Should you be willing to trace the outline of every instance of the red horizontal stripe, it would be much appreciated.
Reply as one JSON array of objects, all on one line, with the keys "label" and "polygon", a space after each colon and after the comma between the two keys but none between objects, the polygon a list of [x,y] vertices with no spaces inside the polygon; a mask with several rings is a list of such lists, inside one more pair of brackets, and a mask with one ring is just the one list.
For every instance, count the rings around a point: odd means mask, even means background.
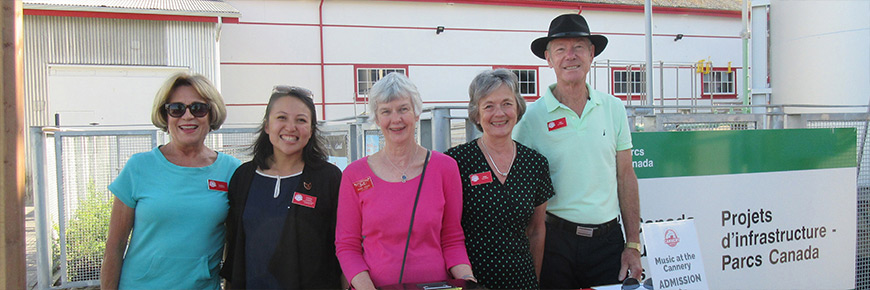
[{"label": "red horizontal stripe", "polygon": [[[267,106],[267,103],[227,103],[226,107],[263,107]],[[315,102],[315,105],[365,105],[365,103],[359,102],[355,103],[351,102]],[[467,99],[462,101],[424,101],[423,104],[468,104]],[[727,95],[714,95],[713,98],[718,100],[729,99],[737,100],[737,94],[729,94]],[[685,97],[676,98],[670,97],[665,97],[663,101],[689,101],[694,99]],[[643,99],[645,100],[645,96],[641,95],[632,95],[632,100],[637,101]],[[709,100],[710,98],[708,94],[706,94],[701,97],[697,97],[693,100]],[[535,100],[540,97],[523,97],[530,101]],[[626,96],[624,95],[617,95],[618,98],[625,100]],[[653,102],[657,102],[663,100],[660,98],[655,98]]]},{"label": "red horizontal stripe", "polygon": [[[515,65],[493,64],[391,64],[369,65],[354,63],[326,63],[322,65],[333,66],[355,66],[359,68],[363,68],[367,67],[374,68],[398,68],[421,67],[486,67],[520,69],[544,68],[548,65]],[[318,63],[281,63],[259,62],[221,62],[221,65],[238,65],[261,66],[318,66],[322,64]],[[626,70],[627,64],[623,62],[617,63],[613,63],[609,66],[600,63],[591,67],[595,69],[603,69],[610,68],[613,70]],[[696,69],[696,67],[688,65],[679,66],[669,65],[665,65],[663,69]],[[640,70],[640,63],[632,64],[632,70]],[[741,64],[735,64],[731,70],[737,70],[742,69]],[[727,68],[717,67],[713,71],[727,70]],[[659,66],[655,66],[654,69],[659,69]]]},{"label": "red horizontal stripe", "polygon": [[[505,67],[505,65],[483,64],[394,64],[372,65],[353,63],[326,63],[322,65],[333,66],[355,66],[359,68],[367,68],[365,67],[374,68],[405,68],[413,66],[432,67],[492,67],[492,66],[499,67]],[[240,65],[263,66],[273,65],[276,66],[291,66],[295,65],[302,66],[318,66],[322,64],[318,63],[270,63],[262,62],[264,63],[250,62],[221,62],[221,65]],[[546,65],[536,66],[524,66],[522,67],[546,67]]]},{"label": "red horizontal stripe", "polygon": [[[227,103],[226,106],[229,107],[244,107],[267,106],[267,103]],[[350,102],[325,102],[327,103],[320,102],[316,102],[313,104],[318,105],[365,105],[365,102],[356,102],[358,103]],[[462,101],[423,101],[423,104],[466,104],[468,103],[467,99]]]},{"label": "red horizontal stripe", "polygon": [[318,27],[321,26],[317,24],[297,23],[288,23],[266,22],[261,22],[241,21],[236,22],[239,24],[246,25],[262,25],[283,26],[303,26],[314,27]]},{"label": "red horizontal stripe", "polygon": [[[344,24],[324,24],[323,27],[346,28],[390,29],[421,30],[435,30],[436,27],[395,26],[354,25]],[[543,37],[548,32],[544,30],[500,29],[474,28],[463,28],[445,27],[445,31],[459,31],[482,32],[508,32],[531,33],[541,33]],[[294,26],[317,27],[320,25],[315,24],[293,23],[277,23],[255,22],[238,22],[239,24],[248,25],[265,25]],[[704,35],[683,34],[683,38],[717,38],[740,39],[740,36]],[[646,34],[640,33],[612,32],[603,32],[597,31],[592,33],[607,35],[643,36]],[[676,37],[676,34],[655,34],[654,32],[653,37]]]}]

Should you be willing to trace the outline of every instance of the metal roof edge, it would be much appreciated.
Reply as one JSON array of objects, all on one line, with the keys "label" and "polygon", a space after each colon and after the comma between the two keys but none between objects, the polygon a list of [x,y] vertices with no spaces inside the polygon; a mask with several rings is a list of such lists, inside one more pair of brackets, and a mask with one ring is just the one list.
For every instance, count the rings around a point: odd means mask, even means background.
[{"label": "metal roof edge", "polygon": [[193,16],[208,17],[220,17],[237,18],[241,17],[241,13],[236,10],[235,12],[207,11],[191,11],[175,10],[153,9],[141,9],[127,8],[105,7],[81,6],[56,5],[46,4],[32,4],[24,3],[22,8],[25,10],[42,10],[65,11],[87,12],[108,13],[142,14],[161,15]]}]

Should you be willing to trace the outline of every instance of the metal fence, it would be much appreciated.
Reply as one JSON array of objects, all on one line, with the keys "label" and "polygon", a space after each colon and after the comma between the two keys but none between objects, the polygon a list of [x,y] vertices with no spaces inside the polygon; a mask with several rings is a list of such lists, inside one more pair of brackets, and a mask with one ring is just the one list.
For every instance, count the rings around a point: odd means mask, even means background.
[{"label": "metal fence", "polygon": [[[107,187],[117,176],[129,158],[135,153],[148,151],[157,146],[168,143],[169,135],[156,129],[120,129],[35,127],[30,130],[33,161],[31,168],[35,194],[35,208],[37,223],[37,255],[38,287],[42,289],[98,286],[100,268],[113,198]],[[243,161],[250,160],[249,148],[256,136],[257,128],[251,126],[243,128],[227,128],[210,133],[204,143],[212,149],[235,157]],[[346,126],[331,126],[322,133],[328,151],[331,156],[348,156],[346,142]]]},{"label": "metal fence", "polygon": [[[112,200],[111,195],[106,188],[134,153],[147,151],[170,140],[167,134],[156,129],[56,128],[35,127],[30,130],[32,164],[30,168],[33,179],[37,225],[38,287],[42,289],[56,289],[99,285],[99,274]],[[792,128],[858,128],[858,175],[856,187],[858,202],[858,228],[856,246],[856,288],[870,288],[870,175],[865,170],[870,164],[870,151],[863,145],[867,142],[866,130],[870,114],[864,113],[817,114],[784,114],[781,107],[766,107],[756,114],[741,113],[751,109],[745,107],[729,108],[726,113],[717,113],[718,105],[705,114],[686,114],[684,110],[656,111],[648,107],[628,107],[630,129],[634,131],[672,131],[739,130]],[[374,153],[383,148],[383,138],[376,126],[362,117],[321,126],[321,136],[332,162],[342,168],[352,161]],[[464,117],[465,107],[437,107],[425,109],[418,127],[417,136],[423,146],[440,152],[481,135]],[[250,160],[248,149],[255,139],[257,128],[253,125],[223,129],[210,133],[205,144],[214,150],[231,155],[243,161]]]}]

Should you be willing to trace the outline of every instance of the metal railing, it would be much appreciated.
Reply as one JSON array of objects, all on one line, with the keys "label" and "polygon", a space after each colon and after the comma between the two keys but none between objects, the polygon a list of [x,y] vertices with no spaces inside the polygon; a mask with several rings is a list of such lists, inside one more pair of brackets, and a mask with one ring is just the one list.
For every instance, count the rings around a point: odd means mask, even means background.
[{"label": "metal railing", "polygon": [[[30,129],[33,161],[30,167],[34,191],[37,228],[38,288],[51,289],[93,286],[99,284],[99,267],[102,261],[102,251],[99,247],[106,242],[92,237],[104,237],[108,226],[108,215],[91,211],[110,202],[113,198],[106,188],[133,154],[146,151],[169,141],[169,135],[156,129],[125,127],[65,128],[35,127]],[[627,111],[631,131],[670,131],[737,130],[798,128],[858,128],[858,175],[856,187],[858,195],[858,232],[856,266],[856,288],[870,287],[870,176],[864,168],[870,168],[870,155],[865,145],[870,113],[856,113],[785,114],[783,106],[710,106],[688,110],[684,107],[648,106],[628,106]],[[321,136],[332,162],[342,168],[351,162],[378,151],[383,148],[383,138],[378,128],[363,116],[321,123]],[[417,138],[424,147],[442,152],[450,148],[478,137],[482,134],[466,118],[467,106],[442,106],[425,109],[417,128]],[[256,137],[257,124],[227,126],[210,134],[205,141],[210,148],[233,156],[243,161],[250,160],[248,149]],[[705,110],[709,113],[691,113]],[[742,113],[751,111],[761,113]]]}]

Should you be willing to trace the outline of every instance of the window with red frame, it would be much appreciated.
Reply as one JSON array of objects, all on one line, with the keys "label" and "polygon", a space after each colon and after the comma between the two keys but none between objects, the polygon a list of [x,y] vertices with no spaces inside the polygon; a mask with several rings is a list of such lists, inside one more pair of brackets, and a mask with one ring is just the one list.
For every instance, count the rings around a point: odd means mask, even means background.
[{"label": "window with red frame", "polygon": [[718,70],[714,69],[708,73],[702,74],[702,93],[704,97],[726,97],[736,96],[736,81],[735,74],[736,70],[729,71],[724,69]]},{"label": "window with red frame", "polygon": [[368,93],[372,86],[379,80],[388,74],[395,72],[407,75],[407,67],[355,67],[356,75],[357,101],[366,101]]},{"label": "window with red frame", "polygon": [[538,72],[537,67],[502,66],[500,67],[494,67],[494,69],[502,68],[512,71],[518,78],[518,85],[521,96],[528,100],[536,100],[539,96],[537,88],[538,86],[537,76]]},{"label": "window with red frame", "polygon": [[645,94],[645,71],[636,69],[628,70],[624,68],[622,69],[613,69],[612,95],[624,98],[630,96],[639,98]]}]

